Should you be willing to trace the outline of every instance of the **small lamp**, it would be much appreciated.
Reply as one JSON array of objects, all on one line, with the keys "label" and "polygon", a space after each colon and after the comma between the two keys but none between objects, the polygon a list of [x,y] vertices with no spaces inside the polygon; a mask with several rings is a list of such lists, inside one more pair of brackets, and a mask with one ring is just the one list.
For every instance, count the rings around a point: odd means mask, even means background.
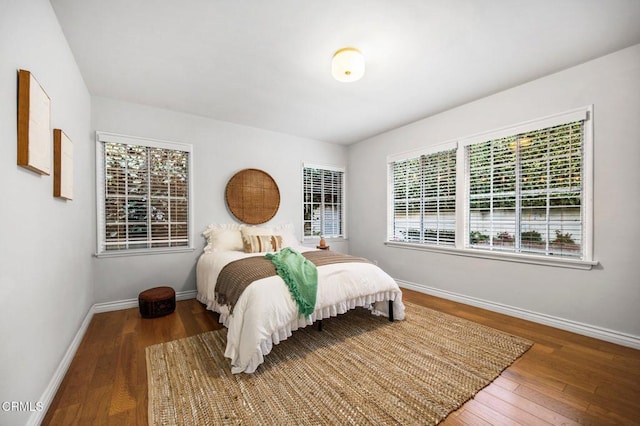
[{"label": "small lamp", "polygon": [[353,82],[359,80],[364,75],[365,69],[365,60],[363,55],[357,48],[347,47],[339,50],[334,54],[332,62],[332,74],[335,79],[341,82]]}]

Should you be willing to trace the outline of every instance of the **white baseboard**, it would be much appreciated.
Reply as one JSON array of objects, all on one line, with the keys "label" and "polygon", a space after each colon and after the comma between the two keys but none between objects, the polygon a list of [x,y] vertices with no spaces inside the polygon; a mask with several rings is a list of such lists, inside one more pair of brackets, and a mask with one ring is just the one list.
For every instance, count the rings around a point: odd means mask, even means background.
[{"label": "white baseboard", "polygon": [[[138,307],[138,298],[112,302],[98,303],[91,306],[72,341],[64,355],[48,385],[38,401],[42,403],[43,409],[32,413],[27,424],[36,426],[42,423],[50,405],[72,361],[83,338],[94,315],[98,313],[113,311]],[[184,291],[176,292],[176,301],[196,298],[197,290]]]},{"label": "white baseboard", "polygon": [[[106,302],[98,303],[94,305],[95,313],[100,313],[133,308],[137,308],[139,306],[137,297],[133,299],[129,299],[111,302]],[[188,291],[182,291],[176,292],[176,301],[191,299],[196,298],[197,292],[196,290],[190,290]]]},{"label": "white baseboard", "polygon": [[423,293],[496,312],[542,324],[605,341],[636,349],[640,349],[640,337],[582,323],[501,304],[442,290],[424,285],[400,280],[396,280],[399,286]]},{"label": "white baseboard", "polygon": [[69,367],[95,313],[94,309],[95,305],[92,305],[89,309],[77,332],[57,368],[47,387],[38,401],[42,403],[43,409],[40,411],[34,411],[29,418],[27,424],[36,426],[41,425],[49,407],[61,383],[64,378]]}]

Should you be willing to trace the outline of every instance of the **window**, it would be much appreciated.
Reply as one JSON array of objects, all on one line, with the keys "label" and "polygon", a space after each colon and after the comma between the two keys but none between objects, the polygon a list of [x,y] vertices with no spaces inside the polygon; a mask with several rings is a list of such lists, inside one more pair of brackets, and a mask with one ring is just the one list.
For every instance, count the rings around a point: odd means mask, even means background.
[{"label": "window", "polygon": [[458,254],[499,257],[535,259],[546,258],[545,262],[533,260],[534,263],[553,264],[559,259],[566,264],[576,261],[592,265],[591,228],[592,206],[591,188],[592,160],[592,127],[591,106],[467,138],[426,150],[389,157],[389,219],[388,244],[407,244],[428,247],[448,246]]},{"label": "window", "polygon": [[453,147],[403,160],[393,161],[391,168],[393,203],[393,216],[391,234],[394,241],[400,241],[453,246],[455,242],[456,149]]},{"label": "window", "polygon": [[515,252],[563,256],[582,258],[582,228],[582,159],[583,137],[582,120],[466,146],[465,152],[469,173],[468,200],[469,247],[480,249],[492,249]]},{"label": "window", "polygon": [[188,145],[130,137],[98,132],[96,149],[97,169],[98,254],[113,254],[183,250],[192,248],[191,227],[191,159],[192,147]]},{"label": "window", "polygon": [[345,237],[344,214],[344,183],[345,173],[344,169],[303,164],[303,221],[304,237],[321,236],[327,238]]}]

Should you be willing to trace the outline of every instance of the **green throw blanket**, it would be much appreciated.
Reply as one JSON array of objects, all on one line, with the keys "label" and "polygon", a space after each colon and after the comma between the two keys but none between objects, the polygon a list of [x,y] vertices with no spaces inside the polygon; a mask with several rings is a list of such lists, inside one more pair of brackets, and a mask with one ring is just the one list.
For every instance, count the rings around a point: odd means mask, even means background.
[{"label": "green throw blanket", "polygon": [[287,285],[292,296],[298,306],[299,314],[307,316],[314,312],[317,294],[317,269],[315,265],[299,253],[287,246],[277,253],[268,253],[264,256],[270,260],[275,266],[277,272]]}]

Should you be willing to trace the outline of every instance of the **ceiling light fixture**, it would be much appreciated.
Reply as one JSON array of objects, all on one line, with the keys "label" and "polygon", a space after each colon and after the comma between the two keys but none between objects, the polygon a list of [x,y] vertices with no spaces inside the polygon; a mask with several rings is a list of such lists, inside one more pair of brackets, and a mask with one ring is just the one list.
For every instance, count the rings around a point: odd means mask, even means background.
[{"label": "ceiling light fixture", "polygon": [[332,61],[332,74],[335,79],[341,82],[353,82],[359,80],[364,75],[365,69],[365,60],[363,55],[358,49],[350,47],[339,49],[334,55]]}]

